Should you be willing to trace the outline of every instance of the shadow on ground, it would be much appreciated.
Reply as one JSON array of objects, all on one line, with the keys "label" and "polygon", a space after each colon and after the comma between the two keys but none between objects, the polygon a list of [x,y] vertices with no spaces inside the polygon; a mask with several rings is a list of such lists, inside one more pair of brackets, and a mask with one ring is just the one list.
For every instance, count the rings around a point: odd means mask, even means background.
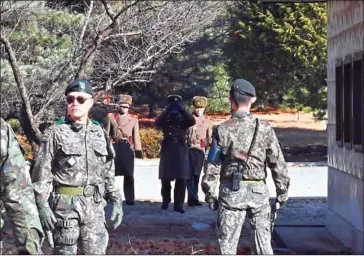
[{"label": "shadow on ground", "polygon": [[[117,230],[110,232],[110,237],[107,254],[118,255],[151,254],[164,255],[188,255],[193,254],[212,255],[219,254],[215,226],[216,212],[210,211],[205,203],[200,207],[185,207],[185,214],[173,211],[173,202],[167,210],[160,210],[161,203],[153,201],[137,201],[134,206],[123,205],[124,218],[122,224]],[[327,209],[327,198],[292,198],[279,213],[275,230],[272,235],[272,246],[276,254],[350,254],[350,251],[341,245],[338,245],[338,241],[328,234],[325,228],[324,222]],[[238,254],[251,254],[250,225],[246,220],[241,235],[239,245]],[[16,254],[10,225],[7,220],[5,229],[4,254]],[[43,246],[44,254],[53,254],[46,241]]]}]

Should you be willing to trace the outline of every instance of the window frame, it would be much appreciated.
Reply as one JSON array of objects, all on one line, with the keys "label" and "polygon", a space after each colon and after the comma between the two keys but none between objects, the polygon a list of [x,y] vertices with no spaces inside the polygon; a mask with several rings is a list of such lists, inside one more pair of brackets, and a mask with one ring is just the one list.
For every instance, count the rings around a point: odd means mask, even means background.
[{"label": "window frame", "polygon": [[[343,90],[343,70],[344,64],[343,60],[340,58],[335,60],[335,66],[335,115],[335,135],[336,145],[339,147],[343,147],[343,99],[344,95]],[[340,90],[338,93],[337,69],[340,68],[341,72]],[[338,139],[338,132],[337,128],[339,123],[341,128],[340,133],[340,139]],[[338,103],[338,94],[339,92],[340,101],[340,105]],[[338,116],[340,116],[340,120],[338,120]],[[341,106],[339,110],[338,106]],[[340,113],[337,112],[340,111]]]},{"label": "window frame", "polygon": [[[343,79],[342,83],[343,89],[343,102],[342,106],[343,110],[342,115],[342,129],[343,139],[342,137],[344,147],[348,149],[352,149],[353,147],[353,61],[352,54],[345,56],[343,63]],[[350,75],[349,73],[350,78],[349,89],[350,105],[348,106],[345,102],[345,66],[349,64],[350,66]],[[350,141],[345,141],[345,135],[346,131],[345,127],[346,121],[345,112],[347,111],[345,107],[349,107],[349,120],[348,122],[350,126],[349,131],[350,137]]]},{"label": "window frame", "polygon": [[[353,118],[352,122],[353,132],[353,149],[358,152],[363,152],[364,150],[364,99],[364,51],[358,51],[353,54],[352,62],[352,66],[353,70],[352,69],[353,83],[353,93],[354,91],[354,62],[360,60],[361,60],[361,96],[360,98],[362,115],[361,120],[361,131],[356,131],[354,125],[354,112],[355,110],[353,109]],[[354,137],[356,132],[358,132],[362,134],[362,139],[361,144],[354,144]],[[354,95],[353,97],[353,107],[354,109]]]}]

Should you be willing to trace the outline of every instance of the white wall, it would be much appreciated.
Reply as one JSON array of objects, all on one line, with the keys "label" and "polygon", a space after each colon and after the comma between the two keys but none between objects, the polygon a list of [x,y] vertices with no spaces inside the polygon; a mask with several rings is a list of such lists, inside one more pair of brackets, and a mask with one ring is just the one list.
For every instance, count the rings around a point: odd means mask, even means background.
[{"label": "white wall", "polygon": [[364,216],[363,212],[363,196],[364,164],[363,153],[342,147],[336,146],[336,133],[335,118],[336,114],[335,101],[335,62],[337,58],[343,58],[349,54],[353,54],[358,51],[362,51],[364,47],[364,1],[328,1],[328,62],[327,69],[328,75],[327,79],[328,89],[328,168],[328,190],[329,212],[327,218],[327,227],[329,231],[347,246],[351,248],[360,254],[364,254],[363,243],[363,220]]}]

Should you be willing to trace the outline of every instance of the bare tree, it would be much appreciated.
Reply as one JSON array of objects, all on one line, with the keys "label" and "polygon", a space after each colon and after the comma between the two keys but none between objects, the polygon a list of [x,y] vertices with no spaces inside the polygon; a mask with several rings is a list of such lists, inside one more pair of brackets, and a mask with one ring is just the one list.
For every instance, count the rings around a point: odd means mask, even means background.
[{"label": "bare tree", "polygon": [[223,9],[224,3],[216,1],[186,1],[182,2],[166,1],[162,2],[144,1],[132,7],[120,19],[118,27],[118,32],[110,36],[106,37],[101,49],[95,56],[94,69],[92,76],[93,80],[97,82],[99,87],[103,89],[109,90],[114,87],[129,84],[136,86],[143,86],[150,81],[153,77],[164,64],[168,56],[182,52],[186,44],[194,41],[203,34],[204,30],[214,22]]},{"label": "bare tree", "polygon": [[[1,102],[1,107],[10,110],[14,101],[20,101],[26,110],[26,116],[37,139],[40,135],[38,128],[39,124],[45,122],[53,122],[55,118],[64,114],[64,100],[62,99],[65,87],[73,78],[84,78],[91,77],[95,84],[95,89],[109,89],[127,84],[144,86],[163,66],[168,56],[182,51],[186,43],[192,42],[202,35],[203,30],[211,24],[223,8],[225,2],[211,1],[193,1],[189,2],[171,1],[95,1],[85,0],[82,5],[86,7],[83,12],[71,12],[64,8],[56,8],[57,1],[53,1],[51,9],[44,1],[11,1],[1,2],[1,33],[3,45],[1,49],[1,81],[8,90],[1,90],[1,96],[7,100]],[[8,49],[12,49],[13,56],[18,61],[12,63]],[[11,86],[17,83],[17,87]]]}]

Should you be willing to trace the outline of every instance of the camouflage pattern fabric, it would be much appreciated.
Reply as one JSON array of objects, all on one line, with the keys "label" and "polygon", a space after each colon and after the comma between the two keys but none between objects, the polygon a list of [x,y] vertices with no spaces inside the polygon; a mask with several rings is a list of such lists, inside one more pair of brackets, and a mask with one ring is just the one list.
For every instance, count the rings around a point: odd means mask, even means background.
[{"label": "camouflage pattern fabric", "polygon": [[40,222],[37,209],[34,198],[34,194],[30,177],[29,171],[12,128],[1,118],[1,152],[0,189],[1,187],[0,199],[3,203],[7,214],[13,227],[16,245],[20,254],[42,254],[41,249],[41,239],[44,235]]},{"label": "camouflage pattern fabric", "polygon": [[264,183],[240,184],[240,191],[232,191],[232,177],[237,168],[232,162],[233,157],[240,160],[244,163],[243,180],[264,181],[266,178],[266,165],[270,168],[275,185],[278,201],[284,203],[288,198],[289,179],[286,164],[277,138],[273,129],[268,123],[261,121],[257,132],[255,144],[252,150],[249,158],[247,153],[251,144],[256,124],[255,119],[250,113],[239,110],[233,114],[232,118],[220,124],[213,133],[213,139],[215,139],[222,155],[222,160],[221,164],[207,162],[204,168],[204,174],[201,185],[203,190],[206,195],[206,201],[212,197],[218,199],[219,203],[218,218],[217,216],[219,240],[222,254],[236,254],[236,247],[239,239],[242,223],[247,212],[253,226],[254,252],[261,254],[272,254],[272,249],[270,244],[269,211],[270,213],[268,189]]},{"label": "camouflage pattern fabric", "polygon": [[[115,198],[121,198],[115,187],[114,151],[102,128],[93,122],[83,125],[81,130],[77,132],[73,130],[69,124],[63,123],[51,126],[44,134],[33,171],[34,188],[37,202],[48,200],[51,208],[57,219],[56,229],[53,234],[54,238],[55,250],[56,254],[76,254],[78,241],[81,251],[86,254],[105,254],[108,242],[108,232],[105,226],[105,215],[104,208],[106,204],[104,197],[110,195]],[[58,188],[65,187],[84,187],[91,184],[94,190],[93,196],[60,194]]]},{"label": "camouflage pattern fabric", "polygon": [[263,183],[257,183],[253,184],[240,184],[240,190],[236,192],[231,191],[230,184],[222,184],[219,194],[220,195],[217,222],[217,227],[218,239],[221,253],[225,255],[227,254],[232,255],[236,254],[241,231],[246,215],[248,215],[251,224],[252,254],[265,254],[263,255],[273,254],[271,243],[270,216],[269,194],[268,187]]}]

